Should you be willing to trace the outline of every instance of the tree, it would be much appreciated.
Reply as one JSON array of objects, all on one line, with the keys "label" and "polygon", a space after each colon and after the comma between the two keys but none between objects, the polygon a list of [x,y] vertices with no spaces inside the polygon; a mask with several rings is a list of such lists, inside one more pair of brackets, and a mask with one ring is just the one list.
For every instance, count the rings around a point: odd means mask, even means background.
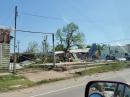
[{"label": "tree", "polygon": [[38,43],[35,41],[31,41],[33,42],[29,42],[28,45],[26,52],[27,53],[31,53],[35,54],[38,53]]},{"label": "tree", "polygon": [[99,53],[99,56],[101,56],[101,51],[106,47],[108,46],[104,44],[100,45],[102,44],[97,44],[97,48]]},{"label": "tree", "polygon": [[63,44],[59,44],[55,47],[55,51],[64,51],[64,45]]},{"label": "tree", "polygon": [[60,45],[64,47],[64,50],[65,52],[69,50],[71,47],[76,46],[79,48],[81,48],[83,45],[84,36],[83,33],[82,34],[79,30],[79,27],[75,24],[73,23],[71,23],[65,26],[61,29],[58,29],[55,36],[56,36],[56,39],[60,41]]},{"label": "tree", "polygon": [[92,46],[91,45],[87,45],[86,48],[91,48]]},{"label": "tree", "polygon": [[56,39],[60,41],[60,44],[62,44],[64,40],[63,39],[63,33],[61,29],[58,29],[55,36],[56,36]]}]

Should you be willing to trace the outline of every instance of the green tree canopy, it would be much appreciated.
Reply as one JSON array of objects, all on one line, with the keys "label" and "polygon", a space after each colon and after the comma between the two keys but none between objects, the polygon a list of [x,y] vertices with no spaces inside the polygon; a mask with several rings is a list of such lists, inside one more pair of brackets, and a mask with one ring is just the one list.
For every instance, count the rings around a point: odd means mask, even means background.
[{"label": "green tree canopy", "polygon": [[84,34],[79,31],[79,27],[75,24],[73,23],[71,23],[65,26],[61,29],[58,29],[56,33],[56,38],[64,48],[65,51],[69,50],[71,47],[76,46],[79,48],[82,48],[83,47],[84,35]]},{"label": "green tree canopy", "polygon": [[64,45],[63,44],[59,44],[55,47],[55,51],[64,51]]}]

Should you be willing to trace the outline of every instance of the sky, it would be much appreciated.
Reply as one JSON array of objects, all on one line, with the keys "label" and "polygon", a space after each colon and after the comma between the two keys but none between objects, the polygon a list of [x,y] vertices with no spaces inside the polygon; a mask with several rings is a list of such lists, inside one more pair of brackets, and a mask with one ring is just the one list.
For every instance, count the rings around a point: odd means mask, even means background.
[{"label": "sky", "polygon": [[[126,39],[130,39],[130,6],[130,0],[0,0],[0,25],[3,26],[7,26],[14,27],[14,8],[17,4],[18,8],[17,29],[29,30],[34,31],[38,31],[55,33],[58,28],[61,28],[71,22],[73,22],[79,26],[79,30],[84,33],[85,37],[85,44],[100,43],[108,42],[118,40]],[[19,39],[20,43],[20,50],[22,51],[26,50],[27,46],[30,41],[37,41],[39,44],[43,39],[44,35],[42,34],[34,34],[19,32],[17,32],[17,42]],[[128,41],[119,41],[115,43],[111,43],[114,45],[120,45],[130,43],[130,40],[126,40]],[[45,18],[41,17],[28,16],[26,13],[34,14],[42,16],[45,16]],[[51,44],[52,39],[50,35],[48,35],[48,39],[50,44]],[[13,46],[11,46],[12,50]],[[13,31],[12,34],[13,36]]]}]

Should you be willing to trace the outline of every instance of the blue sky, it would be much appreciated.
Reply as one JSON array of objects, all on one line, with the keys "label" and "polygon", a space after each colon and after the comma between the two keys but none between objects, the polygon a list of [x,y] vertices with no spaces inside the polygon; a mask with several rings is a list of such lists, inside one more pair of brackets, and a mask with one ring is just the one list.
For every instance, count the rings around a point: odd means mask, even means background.
[{"label": "blue sky", "polygon": [[[56,32],[57,29],[62,27],[71,22],[72,22],[76,23],[79,27],[80,31],[84,33],[85,35],[85,43],[88,44],[95,43],[99,43],[116,40],[128,38],[130,38],[130,5],[130,0],[1,0],[0,7],[0,25],[8,26],[12,26],[13,28],[14,22],[14,6],[17,5],[19,14],[17,24],[17,29],[22,29],[35,31],[52,32]],[[29,41],[36,40],[34,41],[40,42],[42,41],[43,35],[39,34],[33,34],[17,32],[17,38],[20,42],[21,48],[22,51],[26,49],[27,46]],[[25,13],[29,13],[46,16],[60,18],[60,20],[55,20],[51,19],[39,18],[30,16],[22,15]],[[130,41],[125,41],[121,42],[121,41],[117,43],[113,43],[113,44],[117,44],[130,43]],[[48,38],[51,39],[50,35]],[[51,40],[49,40],[50,42],[51,44]]]}]

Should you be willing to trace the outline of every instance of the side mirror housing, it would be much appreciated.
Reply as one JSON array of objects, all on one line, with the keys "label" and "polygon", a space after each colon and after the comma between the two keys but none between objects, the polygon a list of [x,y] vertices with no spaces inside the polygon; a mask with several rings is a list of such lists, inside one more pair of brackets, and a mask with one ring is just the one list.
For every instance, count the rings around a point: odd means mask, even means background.
[{"label": "side mirror housing", "polygon": [[85,97],[130,97],[130,86],[128,84],[120,82],[110,81],[93,81],[89,82],[86,86],[85,95]]}]

